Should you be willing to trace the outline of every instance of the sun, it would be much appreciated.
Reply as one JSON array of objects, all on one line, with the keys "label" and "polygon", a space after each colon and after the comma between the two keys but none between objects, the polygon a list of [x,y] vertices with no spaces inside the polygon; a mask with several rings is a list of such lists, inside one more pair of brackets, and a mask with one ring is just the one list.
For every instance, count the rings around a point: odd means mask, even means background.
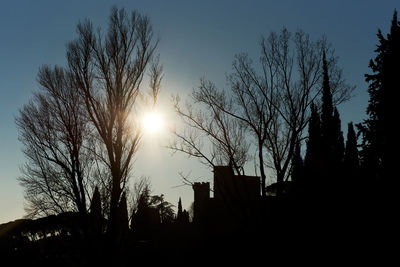
[{"label": "sun", "polygon": [[163,128],[163,120],[162,116],[158,113],[154,112],[148,114],[143,117],[143,128],[146,132],[151,133],[155,133],[160,132]]}]

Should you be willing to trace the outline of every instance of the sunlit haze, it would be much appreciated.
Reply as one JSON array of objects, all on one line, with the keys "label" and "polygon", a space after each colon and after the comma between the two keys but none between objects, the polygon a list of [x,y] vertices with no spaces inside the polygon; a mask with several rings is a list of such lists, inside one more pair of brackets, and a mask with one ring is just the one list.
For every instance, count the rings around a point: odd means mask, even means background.
[{"label": "sunlit haze", "polygon": [[163,129],[164,125],[163,117],[158,113],[156,112],[150,112],[152,113],[146,114],[143,118],[143,127],[146,133],[157,133],[161,131]]}]

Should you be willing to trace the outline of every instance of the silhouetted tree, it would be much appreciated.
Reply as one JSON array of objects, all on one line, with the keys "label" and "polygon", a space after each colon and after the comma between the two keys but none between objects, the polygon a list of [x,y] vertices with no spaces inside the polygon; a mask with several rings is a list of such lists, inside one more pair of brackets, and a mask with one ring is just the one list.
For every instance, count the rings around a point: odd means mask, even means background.
[{"label": "silhouetted tree", "polygon": [[352,121],[348,125],[347,137],[345,150],[344,159],[344,165],[345,171],[347,174],[356,178],[359,167],[359,162],[357,144],[357,140]]},{"label": "silhouetted tree", "polygon": [[180,224],[184,224],[189,223],[189,214],[186,210],[182,210],[182,203],[181,198],[179,198],[178,205],[178,209],[176,218],[176,222]]},{"label": "silhouetted tree", "polygon": [[[217,165],[226,165],[231,164],[234,171],[238,174],[243,174],[243,167],[248,159],[248,152],[249,146],[245,139],[245,128],[242,124],[203,99],[209,90],[215,90],[214,85],[202,79],[199,90],[192,93],[191,100],[195,105],[188,103],[182,108],[179,95],[174,97],[174,104],[175,110],[185,124],[183,130],[175,130],[174,133],[176,138],[169,146],[171,150],[182,152],[192,157],[199,158],[201,162],[207,166],[212,168]],[[230,109],[233,104],[223,100],[224,95],[212,96],[218,97],[221,101],[225,109]],[[208,138],[208,140],[212,145],[208,152],[202,140],[203,134]]]},{"label": "silhouetted tree", "polygon": [[146,202],[150,196],[151,192],[151,183],[149,177],[142,176],[142,177],[134,182],[133,187],[129,192],[128,210],[129,220],[132,224],[132,219],[139,207],[140,202],[144,200],[142,199],[147,199]]},{"label": "silhouetted tree", "polygon": [[330,187],[334,184],[333,180],[339,175],[341,175],[344,147],[343,135],[341,129],[341,122],[339,114],[333,102],[327,63],[324,52],[323,61],[323,73],[322,96],[321,119],[321,149],[322,163],[321,167],[325,170],[321,178],[325,180],[323,181],[329,183],[328,187]]},{"label": "silhouetted tree", "polygon": [[[233,138],[234,142],[224,142],[224,146],[238,149],[244,140],[252,140],[257,158],[261,179],[262,196],[266,194],[265,188],[266,182],[265,165],[275,170],[277,184],[282,184],[284,180],[288,178],[291,162],[297,141],[303,139],[303,132],[309,120],[309,109],[311,102],[320,94],[320,85],[322,81],[322,51],[329,51],[329,61],[326,67],[331,77],[330,84],[334,96],[334,104],[339,103],[348,99],[353,88],[345,84],[341,71],[336,65],[336,61],[331,50],[324,39],[316,41],[311,41],[308,35],[301,31],[296,32],[293,36],[284,28],[279,35],[274,32],[261,42],[260,72],[256,70],[250,58],[245,54],[237,55],[233,64],[233,73],[227,77],[229,87],[226,91],[218,90],[212,82],[202,79],[199,88],[193,92],[193,102],[197,105],[204,105],[204,114],[208,111],[212,112],[208,118],[214,119],[215,114],[223,118],[227,117],[233,119],[232,125],[243,125],[249,134],[247,138],[243,138],[243,132],[239,134],[229,128],[223,128],[216,124],[208,123],[206,115],[194,116],[190,111],[194,105],[189,105],[185,112],[177,103],[176,108],[180,116],[196,131],[176,133],[177,141],[172,149],[202,158],[209,159],[203,149],[201,139],[202,133],[210,137],[210,129],[205,130],[203,125],[210,126],[213,131],[231,135],[240,138]],[[210,141],[215,148],[221,145],[221,139],[214,139]],[[242,150],[245,156],[249,148]]]},{"label": "silhouetted tree", "polygon": [[88,205],[87,200],[92,192],[90,173],[93,162],[92,156],[87,148],[90,141],[90,135],[83,101],[80,96],[70,73],[59,67],[51,68],[43,65],[38,72],[38,78],[40,89],[29,103],[24,106],[16,120],[19,131],[19,139],[23,145],[23,151],[28,161],[22,168],[22,175],[19,179],[20,183],[24,188],[27,205],[28,216],[33,217],[60,213],[68,211],[77,211],[83,216],[87,214]]},{"label": "silhouetted tree", "polygon": [[323,158],[322,160],[321,131],[321,125],[320,116],[318,112],[317,107],[313,104],[311,104],[311,114],[308,127],[308,133],[307,148],[304,162],[306,175],[308,181],[307,182],[308,186],[315,183],[322,174],[322,164]]},{"label": "silhouetted tree", "polygon": [[94,191],[90,208],[90,228],[94,234],[101,234],[103,231],[103,223],[104,219],[101,206],[101,197],[97,186]]},{"label": "silhouetted tree", "polygon": [[154,216],[154,209],[150,205],[150,195],[148,190],[143,190],[139,196],[137,206],[132,216],[130,228],[136,233],[142,235],[146,236],[149,231],[151,226],[160,222],[158,211],[156,216]]},{"label": "silhouetted tree", "polygon": [[174,217],[174,211],[173,209],[174,205],[164,200],[164,195],[162,194],[160,195],[156,195],[152,196],[150,201],[150,205],[155,207],[159,212],[160,218],[161,223],[168,223],[173,221]]},{"label": "silhouetted tree", "polygon": [[291,173],[291,177],[292,181],[297,183],[304,179],[304,165],[303,160],[301,156],[301,145],[299,141],[296,145],[294,153],[292,159],[292,165],[291,163],[292,168]]},{"label": "silhouetted tree", "polygon": [[324,142],[327,147],[324,149],[331,152],[334,142],[334,131],[335,125],[333,121],[334,108],[333,104],[332,93],[331,91],[328,70],[328,64],[326,60],[325,51],[323,54],[323,72],[322,95],[321,118],[321,134],[325,140]]},{"label": "silhouetted tree", "polygon": [[341,122],[340,115],[337,109],[338,108],[335,108],[333,117],[334,129],[334,143],[333,150],[334,160],[333,164],[335,165],[336,172],[341,173],[343,168],[343,164],[345,148],[344,143],[343,133],[341,129]]},{"label": "silhouetted tree", "polygon": [[322,96],[321,119],[321,150],[323,154],[324,162],[325,173],[327,175],[331,174],[334,157],[334,153],[336,142],[336,129],[336,125],[334,117],[334,109],[328,74],[327,62],[325,58],[325,54],[324,52],[323,63],[323,73]]},{"label": "silhouetted tree", "polygon": [[182,209],[182,205],[181,198],[179,198],[178,205],[177,218],[180,218],[182,215],[182,211],[183,213]]},{"label": "silhouetted tree", "polygon": [[128,213],[127,208],[127,206],[126,193],[124,192],[123,191],[120,202],[118,216],[118,230],[121,236],[125,236],[129,229]]},{"label": "silhouetted tree", "polygon": [[159,93],[162,68],[158,65],[158,58],[154,57],[157,41],[153,41],[153,31],[148,18],[135,12],[129,14],[123,9],[113,8],[110,15],[108,31],[104,34],[94,28],[89,20],[78,24],[77,29],[78,36],[76,40],[68,44],[67,51],[67,61],[75,86],[82,97],[90,121],[97,134],[98,141],[95,153],[103,162],[108,174],[112,178],[110,182],[110,201],[107,231],[112,235],[117,231],[118,223],[118,215],[121,197],[130,176],[131,165],[133,157],[139,145],[141,133],[141,127],[137,117],[137,100],[142,91],[142,81],[147,69],[150,68],[150,86],[154,104]]},{"label": "silhouetted tree", "polygon": [[395,9],[391,24],[390,31],[385,38],[380,29],[377,35],[379,42],[377,46],[375,59],[371,59],[369,64],[372,74],[365,74],[366,80],[370,85],[368,90],[370,97],[367,109],[368,119],[364,120],[363,124],[358,126],[362,135],[362,149],[360,152],[363,176],[374,183],[378,182],[384,185],[385,190],[391,190],[398,187],[398,180],[396,176],[394,166],[396,166],[395,157],[391,156],[398,153],[394,145],[398,145],[395,126],[397,119],[397,92],[400,87],[399,75],[400,71],[400,23],[397,17],[397,12]]},{"label": "silhouetted tree", "polygon": [[360,191],[365,191],[359,188],[365,188],[363,182],[365,182],[360,179],[359,158],[357,146],[357,138],[354,130],[353,123],[350,122],[348,125],[347,137],[344,156],[343,165],[343,172],[345,180],[348,190],[348,196],[354,199],[360,196]]},{"label": "silhouetted tree", "polygon": [[190,221],[189,216],[189,212],[184,209],[182,212],[182,213],[178,222],[178,223],[183,224],[188,224]]},{"label": "silhouetted tree", "polygon": [[164,200],[164,196],[160,195],[150,196],[148,191],[143,191],[139,200],[137,208],[133,214],[131,224],[131,228],[134,234],[140,239],[148,240],[154,237],[156,227],[163,223],[168,223],[173,222],[174,218],[174,212],[172,204]]}]

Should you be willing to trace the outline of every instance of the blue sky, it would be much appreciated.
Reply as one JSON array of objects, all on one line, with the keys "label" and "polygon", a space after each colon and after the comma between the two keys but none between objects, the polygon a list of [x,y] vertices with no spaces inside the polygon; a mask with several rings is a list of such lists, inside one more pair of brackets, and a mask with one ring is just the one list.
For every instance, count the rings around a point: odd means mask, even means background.
[{"label": "blue sky", "polygon": [[[0,10],[0,223],[23,217],[23,191],[16,179],[20,174],[19,168],[24,162],[14,118],[18,115],[18,111],[29,99],[37,88],[36,75],[39,67],[44,64],[65,64],[65,46],[67,42],[74,39],[76,23],[85,18],[90,18],[96,26],[106,27],[110,8],[114,5],[130,10],[134,9],[149,16],[155,32],[160,38],[159,52],[165,69],[160,105],[165,110],[166,118],[171,118],[169,98],[172,93],[187,94],[199,83],[199,78],[204,76],[221,86],[225,86],[225,73],[229,72],[234,55],[240,52],[247,52],[256,59],[258,55],[260,37],[272,31],[278,31],[285,25],[291,32],[301,28],[315,39],[325,35],[334,47],[345,77],[349,83],[356,86],[355,98],[339,107],[343,123],[361,121],[365,116],[365,109],[368,102],[367,85],[364,81],[363,74],[369,72],[368,64],[377,43],[376,33],[379,27],[386,33],[389,28],[393,10],[400,7],[399,1],[299,1],[272,0],[268,1],[132,1],[47,1],[3,1]],[[193,177],[202,180],[210,180],[212,173],[197,162],[178,155],[171,157],[169,152],[162,148],[168,140],[168,134],[165,133],[143,139],[142,149],[138,154],[134,176],[146,175],[152,178],[154,193],[164,193],[169,201],[175,204],[182,195],[183,206],[188,207],[193,198],[191,189],[187,187],[172,188],[180,183],[178,172],[191,173]]]}]

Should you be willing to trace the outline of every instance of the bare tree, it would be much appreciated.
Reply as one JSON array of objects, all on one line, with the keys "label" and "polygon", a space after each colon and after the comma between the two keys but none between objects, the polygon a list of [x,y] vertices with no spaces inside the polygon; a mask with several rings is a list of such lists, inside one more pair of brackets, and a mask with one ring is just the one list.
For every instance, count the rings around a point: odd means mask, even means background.
[{"label": "bare tree", "polygon": [[124,10],[113,8],[109,20],[109,28],[104,36],[100,29],[95,31],[90,21],[78,24],[77,28],[78,38],[69,44],[67,50],[68,67],[73,76],[74,82],[83,99],[91,123],[95,129],[98,136],[100,149],[96,153],[100,158],[111,177],[111,187],[109,221],[109,233],[115,230],[119,204],[121,196],[128,181],[132,160],[139,145],[141,134],[141,128],[137,119],[137,103],[138,97],[141,93],[142,83],[147,68],[150,64],[150,82],[151,92],[155,103],[159,89],[162,69],[158,63],[157,57],[152,61],[158,41],[153,41],[153,34],[149,19],[135,12],[129,14]]},{"label": "bare tree", "polygon": [[[263,38],[261,42],[261,55],[259,65],[256,66],[246,54],[237,55],[233,64],[233,72],[227,78],[229,87],[225,90],[219,90],[210,82],[202,79],[199,87],[193,94],[195,98],[194,104],[200,103],[222,117],[226,116],[237,125],[243,125],[252,139],[256,153],[262,184],[262,195],[266,196],[266,177],[264,166],[273,168],[279,186],[289,177],[291,159],[297,142],[304,138],[303,133],[309,119],[309,107],[320,93],[322,81],[322,60],[324,52],[328,57],[331,85],[335,99],[335,105],[348,100],[353,89],[346,84],[342,76],[342,72],[337,66],[337,60],[334,56],[333,49],[329,46],[324,38],[316,41],[311,41],[309,36],[302,31],[298,31],[293,35],[284,28],[279,35],[273,31],[267,39]],[[204,155],[199,133],[189,135],[184,131],[183,133],[176,133],[178,145],[172,146],[173,150],[186,152],[195,151],[200,157]],[[184,122],[190,127],[201,124],[205,120],[193,113],[186,113]],[[208,124],[214,132],[222,131],[221,126],[217,124]],[[197,127],[198,131],[207,133],[211,130]],[[192,150],[184,149],[188,139]],[[219,139],[213,138],[218,144],[215,148],[222,143]],[[178,106],[177,110],[179,115],[183,116]],[[242,140],[246,140],[243,135]]]},{"label": "bare tree", "polygon": [[81,99],[68,72],[59,67],[52,68],[45,66],[39,70],[38,80],[41,87],[32,100],[20,110],[19,117],[15,120],[20,132],[19,138],[24,146],[23,152],[29,161],[22,168],[22,176],[18,179],[25,190],[25,197],[28,203],[26,208],[30,217],[56,214],[67,211],[77,211],[82,214],[87,214],[89,197],[92,193],[90,174],[93,161],[86,148],[90,136],[86,118]]},{"label": "bare tree", "polygon": [[337,65],[337,60],[334,56],[334,51],[327,42],[325,38],[315,41],[311,41],[309,35],[299,30],[293,35],[284,28],[279,35],[272,32],[267,39],[263,39],[261,43],[260,71],[258,72],[253,69],[251,61],[245,56],[239,56],[234,64],[234,74],[230,76],[230,80],[234,95],[238,100],[238,106],[242,108],[246,116],[239,116],[250,122],[251,118],[247,114],[248,106],[258,109],[263,109],[256,101],[242,101],[242,99],[264,99],[261,103],[265,103],[269,110],[266,134],[265,146],[270,165],[275,171],[278,185],[282,184],[284,180],[289,178],[290,170],[290,165],[296,144],[303,138],[303,132],[309,120],[309,108],[311,104],[320,93],[322,87],[323,59],[324,55],[329,56],[329,72],[336,105],[349,99],[354,88],[346,84],[342,75],[342,71]]},{"label": "bare tree", "polygon": [[[183,152],[189,156],[199,158],[204,165],[211,167],[223,164],[231,164],[236,174],[244,174],[243,166],[248,159],[248,153],[249,146],[246,141],[245,136],[245,127],[238,121],[228,115],[215,106],[203,99],[209,91],[216,92],[213,96],[219,99],[219,103],[226,109],[231,109],[232,103],[227,101],[226,97],[223,93],[219,94],[215,90],[215,85],[202,79],[199,91],[194,91],[191,98],[195,106],[187,102],[185,107],[181,107],[179,95],[174,97],[174,104],[175,110],[184,123],[184,129],[180,131],[176,129],[174,132],[176,139],[167,147],[175,151]],[[209,149],[204,148],[203,137],[205,137],[210,144]]]},{"label": "bare tree", "polygon": [[139,205],[143,198],[149,197],[151,193],[151,183],[149,177],[145,177],[143,176],[138,180],[134,182],[132,190],[128,190],[129,199],[128,203],[129,221],[132,222],[132,219],[136,212],[137,212]]}]

